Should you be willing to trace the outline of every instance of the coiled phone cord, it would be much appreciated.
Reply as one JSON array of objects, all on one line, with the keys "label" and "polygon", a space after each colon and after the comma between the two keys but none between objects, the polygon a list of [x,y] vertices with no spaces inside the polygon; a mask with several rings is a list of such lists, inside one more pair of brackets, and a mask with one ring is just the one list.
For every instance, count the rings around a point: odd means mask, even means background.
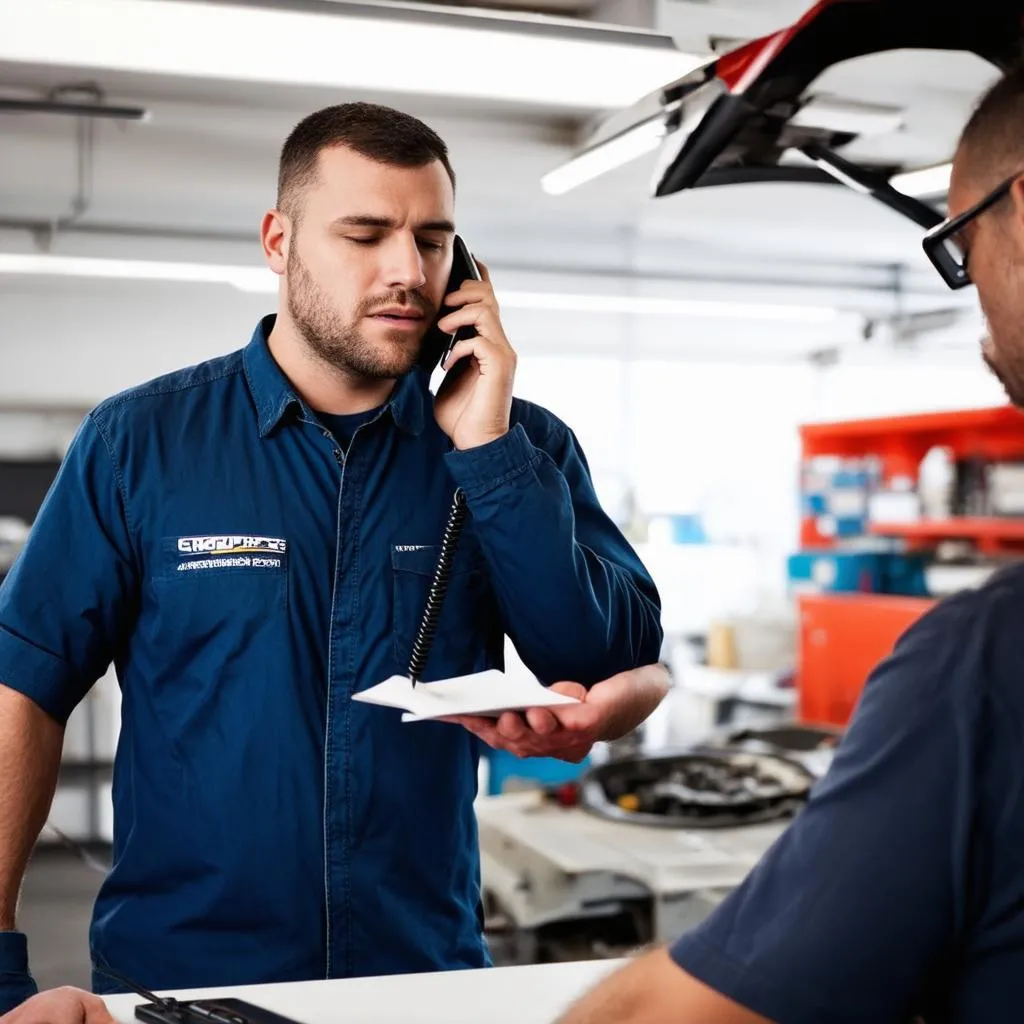
[{"label": "coiled phone cord", "polygon": [[413,686],[420,681],[436,634],[438,621],[449,585],[454,554],[468,511],[464,492],[460,487],[455,493],[442,539],[438,560],[430,586],[424,611],[413,647],[408,673]]}]

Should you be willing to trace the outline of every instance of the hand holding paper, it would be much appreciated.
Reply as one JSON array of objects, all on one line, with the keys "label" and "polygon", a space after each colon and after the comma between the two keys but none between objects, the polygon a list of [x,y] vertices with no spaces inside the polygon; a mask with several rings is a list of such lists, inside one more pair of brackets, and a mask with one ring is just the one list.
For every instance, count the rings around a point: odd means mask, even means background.
[{"label": "hand holding paper", "polygon": [[382,683],[354,695],[353,700],[406,710],[403,721],[419,721],[435,719],[450,719],[456,716],[486,716],[497,717],[503,712],[577,703],[577,696],[563,694],[552,688],[545,688],[535,681],[518,676],[507,676],[496,669],[475,674],[414,686],[407,677],[394,676]]},{"label": "hand holding paper", "polygon": [[552,757],[572,763],[581,763],[599,737],[604,716],[599,703],[587,704],[588,691],[578,683],[564,682],[551,685],[549,692],[568,698],[569,705],[529,708],[524,714],[504,713],[497,720],[469,715],[444,719],[463,726],[494,749],[502,749],[520,757]]},{"label": "hand holding paper", "polygon": [[432,719],[460,724],[493,748],[505,750],[519,757],[552,757],[575,763],[582,761],[596,741],[619,739],[637,727],[656,708],[668,690],[670,679],[666,667],[656,664],[618,674],[587,689],[576,682],[560,682],[545,688],[532,679],[508,676],[495,670],[436,683],[423,684],[413,687],[408,678],[396,676],[352,698],[356,700],[404,709],[404,721]]},{"label": "hand holding paper", "polygon": [[504,714],[495,722],[486,717],[462,716],[454,719],[493,748],[505,750],[519,757],[551,757],[574,763],[582,762],[595,742],[616,740],[632,732],[658,705],[667,693],[670,683],[668,671],[663,665],[655,664],[618,674],[594,685],[588,690],[578,683],[560,682],[549,687],[549,691],[574,699],[569,705],[531,708],[523,714]]}]

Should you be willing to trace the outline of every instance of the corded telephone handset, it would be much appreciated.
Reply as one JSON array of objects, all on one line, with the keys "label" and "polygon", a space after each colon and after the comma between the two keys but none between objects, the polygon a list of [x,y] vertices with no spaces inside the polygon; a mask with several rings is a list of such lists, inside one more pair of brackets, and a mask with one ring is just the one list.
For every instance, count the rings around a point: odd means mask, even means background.
[{"label": "corded telephone handset", "polygon": [[[436,631],[437,622],[448,586],[452,559],[466,516],[466,505],[464,493],[459,488],[455,493],[440,547],[439,556],[418,631],[414,643],[407,675],[414,686],[420,680]],[[434,324],[424,338],[419,364],[428,375],[447,358],[454,347],[461,341],[476,336],[476,330],[471,326],[461,327],[451,334],[442,331]],[[453,240],[453,262],[444,295],[457,291],[466,280],[481,280],[482,276],[473,257],[462,237],[456,234]],[[438,315],[439,320],[453,311],[451,307],[442,306]],[[460,368],[455,368],[449,373],[458,373]]]},{"label": "corded telephone handset", "polygon": [[[381,683],[352,695],[353,700],[413,711],[408,699],[421,681],[433,642],[450,579],[454,554],[468,514],[467,499],[461,488],[456,488],[441,540],[437,561],[405,676],[395,675]],[[494,715],[503,711],[546,705],[578,703],[576,699],[551,692],[538,685],[524,703],[520,686],[507,687],[503,670],[490,669],[446,680],[436,680],[428,689],[436,691],[432,701],[461,700],[464,713]],[[459,342],[477,336],[473,326],[461,327],[452,334],[440,331],[435,324],[424,338],[417,366],[429,376]],[[455,292],[468,280],[482,280],[483,276],[462,238],[455,234],[453,261],[445,295]],[[466,358],[446,373],[440,389],[466,369],[470,361]],[[466,683],[472,683],[475,693],[469,703],[475,710],[466,713]],[[497,697],[480,700],[480,692],[497,688]],[[453,310],[443,306],[437,319],[447,316]],[[432,717],[439,717],[434,702]]]},{"label": "corded telephone handset", "polygon": [[[452,334],[444,333],[434,323],[423,340],[419,362],[420,367],[429,375],[448,355],[458,342],[475,336],[476,332],[472,326],[462,327]],[[445,289],[446,295],[456,291],[467,280],[481,280],[482,276],[473,257],[461,236],[455,234],[453,242],[453,259],[451,273]],[[454,311],[451,307],[443,306],[437,315],[439,320]]]}]

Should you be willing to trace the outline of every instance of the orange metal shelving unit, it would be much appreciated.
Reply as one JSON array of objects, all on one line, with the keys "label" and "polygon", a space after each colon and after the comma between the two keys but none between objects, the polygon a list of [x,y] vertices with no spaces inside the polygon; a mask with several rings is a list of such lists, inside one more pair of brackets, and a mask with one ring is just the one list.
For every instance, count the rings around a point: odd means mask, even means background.
[{"label": "orange metal shelving unit", "polygon": [[[897,597],[891,595],[822,593],[798,597],[800,621],[798,663],[799,711],[802,721],[845,727],[870,671],[889,654],[900,635],[935,603],[932,599]],[[884,480],[904,475],[916,481],[921,461],[933,447],[946,447],[956,459],[978,458],[993,461],[1024,460],[1024,416],[1010,406],[985,409],[805,425],[800,431],[803,460],[825,455],[852,458],[874,456],[881,461]],[[956,517],[895,524],[873,523],[870,528],[873,535],[903,538],[911,549],[929,548],[950,539],[970,540],[984,554],[1024,554],[1024,518]],[[807,514],[801,524],[801,544],[805,550],[836,547],[836,541],[819,533],[813,515]]]},{"label": "orange metal shelving unit", "polygon": [[986,554],[1017,553],[1024,552],[1024,519],[989,517],[956,517],[948,519],[926,520],[915,523],[895,524],[875,523],[870,526],[874,535],[904,538],[912,547],[929,547],[946,540],[960,539],[973,541],[981,552]]}]

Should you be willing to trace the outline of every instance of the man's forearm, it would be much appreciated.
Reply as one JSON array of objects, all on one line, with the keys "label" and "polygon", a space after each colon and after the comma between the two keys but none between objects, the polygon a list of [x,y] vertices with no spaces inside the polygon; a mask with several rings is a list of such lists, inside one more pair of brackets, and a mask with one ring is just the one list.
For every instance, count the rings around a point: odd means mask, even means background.
[{"label": "man's forearm", "polygon": [[620,672],[657,660],[663,639],[657,590],[633,549],[601,509],[581,461],[566,437],[542,451],[534,446],[521,425],[493,444],[448,456],[454,482],[465,491],[476,537],[489,567],[490,580],[503,615],[503,625],[529,669],[545,683],[570,680],[589,686]]},{"label": "man's forearm", "polygon": [[0,683],[0,931],[14,931],[17,899],[24,873],[32,848],[47,817],[55,789],[63,740],[64,729],[33,702],[21,694]]},{"label": "man's forearm", "polygon": [[609,714],[606,724],[598,738],[603,741],[614,741],[628,735],[646,720],[659,705],[666,695],[671,684],[670,673],[662,663],[642,667],[622,675],[626,685],[620,701],[616,702],[618,706]]},{"label": "man's forearm", "polygon": [[555,1024],[771,1024],[771,1022],[727,998],[679,968],[672,960],[667,949],[661,948],[632,961],[606,979],[558,1020]]}]

